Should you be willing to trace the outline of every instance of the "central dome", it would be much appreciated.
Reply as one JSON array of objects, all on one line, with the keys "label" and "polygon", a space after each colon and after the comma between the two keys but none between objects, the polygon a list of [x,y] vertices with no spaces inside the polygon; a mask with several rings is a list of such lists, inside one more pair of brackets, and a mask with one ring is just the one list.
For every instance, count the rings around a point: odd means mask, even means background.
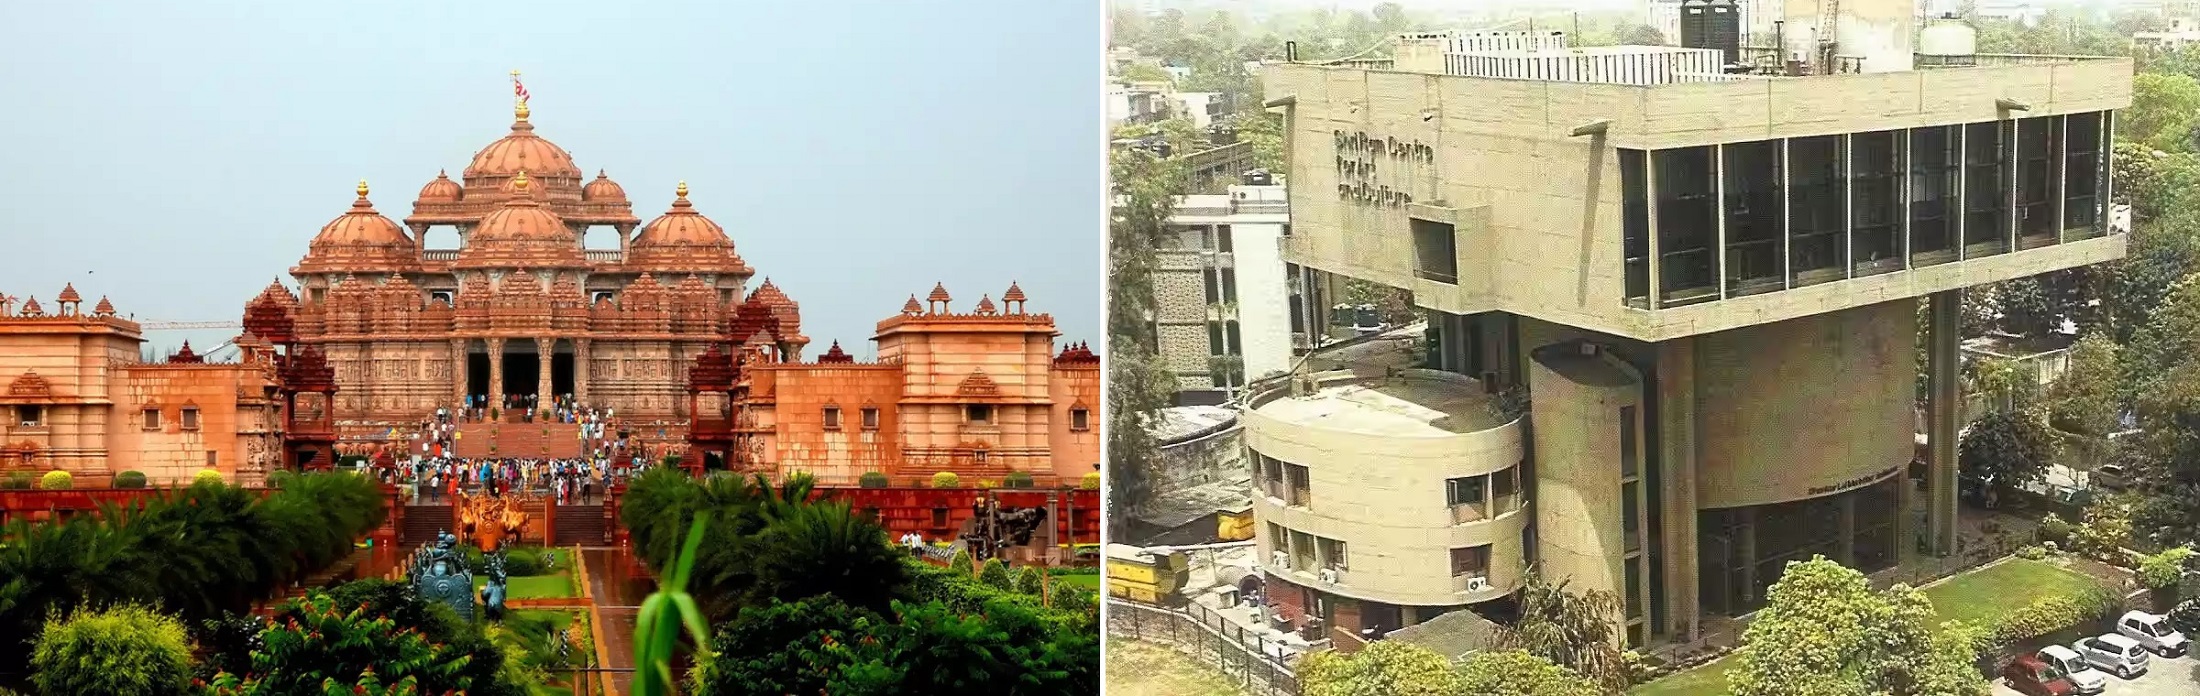
[{"label": "central dome", "polygon": [[485,215],[470,235],[469,246],[485,245],[493,242],[511,240],[550,240],[570,242],[574,234],[557,215],[539,205],[532,196],[530,179],[526,170],[515,173],[510,185],[512,196],[502,207]]},{"label": "central dome", "polygon": [[409,248],[413,242],[397,224],[377,212],[367,198],[368,188],[365,181],[361,181],[357,187],[358,196],[351,209],[326,225],[310,243],[310,247],[341,246],[396,246]]},{"label": "central dome", "polygon": [[518,110],[510,133],[479,151],[462,174],[467,178],[511,176],[523,171],[539,177],[579,178],[581,173],[570,154],[555,144],[535,134],[526,109],[522,107]]}]

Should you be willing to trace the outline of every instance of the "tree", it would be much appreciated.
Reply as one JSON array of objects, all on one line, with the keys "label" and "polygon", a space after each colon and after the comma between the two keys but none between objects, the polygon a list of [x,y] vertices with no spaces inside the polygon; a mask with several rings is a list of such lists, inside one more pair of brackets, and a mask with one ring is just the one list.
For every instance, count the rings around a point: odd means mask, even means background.
[{"label": "tree", "polygon": [[38,692],[51,696],[166,696],[183,693],[190,682],[191,642],[180,620],[143,606],[125,604],[102,610],[81,609],[63,619],[49,621],[38,637],[32,660]]},{"label": "tree", "polygon": [[1576,696],[1600,692],[1599,685],[1566,668],[1539,657],[1520,651],[1504,650],[1477,652],[1469,655],[1458,667],[1463,693],[1481,696]]},{"label": "tree", "polygon": [[1303,696],[1452,696],[1471,692],[1465,690],[1465,680],[1445,656],[1424,647],[1404,641],[1386,640],[1373,642],[1351,655],[1327,650],[1308,655],[1299,662],[1299,678]]},{"label": "tree", "polygon": [[1149,470],[1159,453],[1150,429],[1160,410],[1173,402],[1174,380],[1163,368],[1158,355],[1158,338],[1153,321],[1156,305],[1153,274],[1158,262],[1156,250],[1188,177],[1180,160],[1162,160],[1136,150],[1119,152],[1113,164],[1116,202],[1110,227],[1108,250],[1109,277],[1107,322],[1110,341],[1106,442],[1109,522],[1113,534],[1125,534],[1130,511],[1143,504],[1151,493]]},{"label": "tree", "polygon": [[1768,593],[1768,603],[1744,633],[1739,663],[1727,676],[1735,696],[1834,696],[1856,694],[1886,694],[1893,696],[1985,695],[1988,685],[1972,664],[1976,658],[1970,629],[1958,624],[1943,624],[1935,630],[1926,623],[1933,616],[1929,600],[1906,584],[1876,593],[1862,574],[1821,557],[1790,564]]},{"label": "tree", "polygon": [[1028,565],[1019,570],[1015,579],[1015,591],[1037,597],[1045,591],[1045,583],[1043,575],[1037,567]]},{"label": "tree", "polygon": [[1532,572],[1524,580],[1519,599],[1519,621],[1501,636],[1499,643],[1505,649],[1522,651],[1567,668],[1599,685],[1604,694],[1622,693],[1631,683],[1619,645],[1616,620],[1621,614],[1620,598],[1610,591],[1594,590],[1576,594],[1568,590],[1569,580],[1553,584]]},{"label": "tree", "polygon": [[1004,591],[1013,589],[1013,579],[1005,564],[999,558],[991,558],[984,563],[979,573],[979,581],[989,587]]},{"label": "tree", "polygon": [[1666,37],[1657,29],[1648,25],[1636,24],[1621,29],[1616,35],[1616,41],[1621,45],[1660,46],[1666,45]]},{"label": "tree", "polygon": [[2051,413],[2051,423],[2056,429],[2085,436],[2103,437],[2115,430],[2119,410],[2118,385],[2121,376],[2118,360],[2118,346],[2106,336],[2096,333],[2081,339],[2071,349],[2068,368],[2049,388],[2046,399]]},{"label": "tree", "polygon": [[2043,480],[2055,448],[2052,437],[2038,417],[2029,411],[1997,411],[1980,418],[1964,432],[1958,444],[1958,462],[1964,490],[1980,493],[2009,489]]},{"label": "tree", "polygon": [[746,608],[713,636],[713,652],[700,663],[695,679],[703,696],[760,696],[784,694],[926,694],[979,693],[1017,695],[1096,693],[1099,655],[1096,637],[1049,626],[1008,605],[995,605],[985,612],[964,613],[934,602],[920,604],[898,603],[885,615],[822,598]]},{"label": "tree", "polygon": [[2140,73],[2133,77],[2132,106],[2118,112],[2116,123],[2119,138],[2168,152],[2191,152],[2195,151],[2194,128],[2200,124],[2200,81],[2191,76],[2176,74]]}]

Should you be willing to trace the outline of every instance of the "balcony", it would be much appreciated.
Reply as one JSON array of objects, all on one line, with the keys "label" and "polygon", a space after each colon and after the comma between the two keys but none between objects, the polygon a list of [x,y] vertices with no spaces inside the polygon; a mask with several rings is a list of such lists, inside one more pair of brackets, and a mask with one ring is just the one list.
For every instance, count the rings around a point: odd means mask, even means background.
[{"label": "balcony", "polygon": [[427,250],[422,253],[423,260],[428,261],[454,261],[458,258],[460,251],[455,249],[451,250]]},{"label": "balcony", "polygon": [[624,250],[598,250],[592,249],[584,251],[586,260],[591,263],[623,263]]}]

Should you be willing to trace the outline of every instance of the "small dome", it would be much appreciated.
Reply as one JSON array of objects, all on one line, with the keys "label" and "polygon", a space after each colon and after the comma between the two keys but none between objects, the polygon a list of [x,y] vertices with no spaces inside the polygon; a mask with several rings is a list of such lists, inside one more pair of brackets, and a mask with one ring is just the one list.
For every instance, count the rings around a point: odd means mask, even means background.
[{"label": "small dome", "polygon": [[748,300],[770,307],[793,307],[797,304],[767,278],[750,296]]},{"label": "small dome", "polygon": [[928,296],[928,301],[933,302],[951,302],[951,296],[945,288],[943,283],[936,283],[935,287]]},{"label": "small dome", "polygon": [[1012,284],[1004,294],[1003,299],[1004,302],[1022,302],[1027,300],[1026,296],[1018,284],[1012,281]]},{"label": "small dome", "polygon": [[508,176],[524,171],[540,176],[578,178],[582,175],[569,153],[553,143],[535,134],[533,125],[527,121],[527,114],[524,110],[519,112],[509,134],[479,151],[464,172],[465,177]]},{"label": "small dome", "polygon": [[447,173],[439,171],[438,177],[427,184],[420,190],[417,201],[423,203],[448,203],[457,202],[463,199],[464,189],[459,183],[448,178]]},{"label": "small dome", "polygon": [[676,189],[676,198],[670,210],[644,227],[631,243],[635,247],[672,246],[731,247],[731,241],[721,226],[695,211],[687,198],[688,188],[683,180]]},{"label": "small dome", "polygon": [[531,183],[526,172],[518,172],[511,183],[512,197],[500,208],[486,215],[470,235],[469,247],[478,247],[502,240],[570,239],[572,232],[557,215],[542,207],[534,200]]},{"label": "small dome", "polygon": [[584,186],[582,196],[584,201],[595,202],[626,202],[626,195],[622,187],[608,178],[604,171],[599,170],[599,176]]},{"label": "small dome", "polygon": [[81,302],[81,296],[73,286],[73,283],[65,283],[65,287],[57,297],[58,301],[64,303],[72,303]]},{"label": "small dome", "polygon": [[325,226],[311,242],[310,247],[337,246],[373,246],[396,245],[410,247],[412,242],[400,226],[375,210],[368,198],[369,187],[363,179],[356,188],[358,195],[351,209]]}]

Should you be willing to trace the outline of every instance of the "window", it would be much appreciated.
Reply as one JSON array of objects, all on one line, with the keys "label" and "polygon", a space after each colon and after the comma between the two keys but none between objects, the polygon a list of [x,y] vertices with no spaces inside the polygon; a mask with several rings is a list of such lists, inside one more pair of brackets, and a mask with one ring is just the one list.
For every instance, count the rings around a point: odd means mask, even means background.
[{"label": "window", "polygon": [[1784,226],[1783,174],[1780,141],[1769,140],[1723,145],[1725,192],[1727,287],[1731,295],[1742,295],[1782,288],[1781,238]]},{"label": "window", "polygon": [[1290,531],[1291,542],[1292,569],[1312,572],[1319,567],[1317,562],[1314,538],[1311,534],[1294,530]]},{"label": "window", "polygon": [[973,424],[990,424],[993,417],[992,405],[966,405],[966,420]]},{"label": "window", "polygon": [[1639,501],[1640,481],[1630,480],[1621,485],[1620,494],[1622,506],[1621,510],[1623,527],[1623,546],[1626,552],[1638,551],[1641,546],[1641,506]]},{"label": "window", "polygon": [[1642,584],[1641,563],[1639,559],[1628,559],[1623,562],[1624,571],[1625,605],[1626,618],[1633,619],[1642,617],[1643,611],[1642,602],[1640,598],[1642,593]]},{"label": "window", "polygon": [[143,428],[150,430],[161,428],[161,411],[157,408],[144,408],[141,413],[143,424]]},{"label": "window", "polygon": [[1458,280],[1457,256],[1454,224],[1414,218],[1410,220],[1416,263],[1416,278],[1457,285]]},{"label": "window", "polygon": [[25,427],[36,427],[42,425],[42,407],[35,405],[21,405],[16,407],[16,414],[21,425]]},{"label": "window", "polygon": [[974,462],[981,465],[987,463],[989,456],[989,450],[982,448],[973,450],[973,458]]},{"label": "window", "polygon": [[1221,297],[1221,301],[1225,303],[1234,303],[1238,301],[1235,272],[1233,268],[1224,268],[1219,270]]},{"label": "window", "polygon": [[1624,303],[1637,308],[1648,308],[1649,282],[1649,213],[1646,162],[1646,151],[1620,148],[1618,160],[1622,187],[1623,211]]},{"label": "window", "polygon": [[1286,484],[1290,493],[1291,506],[1308,507],[1311,501],[1310,484],[1310,477],[1308,469],[1304,465],[1285,464]]},{"label": "window", "polygon": [[1205,304],[1214,305],[1222,302],[1222,291],[1217,274],[1203,269],[1201,275],[1203,284]]},{"label": "window", "polygon": [[1488,478],[1484,476],[1467,477],[1446,479],[1446,504],[1450,506],[1455,524],[1487,519],[1487,498]]},{"label": "window", "polygon": [[2101,174],[2103,158],[2101,151],[2103,113],[2095,112],[2066,116],[2066,149],[2063,220],[2062,229],[2079,239],[2099,235]]},{"label": "window", "polygon": [[2051,241],[2060,228],[2060,221],[2055,218],[2056,184],[2061,178],[2063,142],[2062,117],[2027,117],[2017,122],[2017,208],[2015,212],[2020,235],[2031,245]]},{"label": "window", "polygon": [[1486,577],[1488,573],[1490,546],[1461,547],[1450,549],[1452,573],[1453,577]]},{"label": "window", "polygon": [[1965,210],[1963,236],[1966,258],[2006,252],[2010,230],[2009,202],[2011,185],[2005,164],[2007,140],[2010,136],[2008,122],[1972,123],[1964,127],[1965,172],[1962,202]]},{"label": "window", "polygon": [[1339,540],[1317,537],[1316,541],[1321,567],[1344,570],[1348,568],[1347,548],[1345,543]]},{"label": "window", "polygon": [[1071,419],[1071,429],[1074,431],[1085,431],[1090,429],[1089,417],[1091,412],[1085,408],[1080,407],[1072,409],[1070,413]]},{"label": "window", "polygon": [[1210,356],[1217,356],[1229,354],[1223,325],[1220,321],[1211,321],[1206,324],[1209,342]]},{"label": "window", "polygon": [[1493,473],[1489,475],[1493,504],[1492,515],[1500,515],[1519,509],[1519,497],[1517,493],[1517,477],[1520,470],[1516,467]]},{"label": "window", "polygon": [[1279,500],[1289,499],[1290,495],[1285,478],[1284,465],[1281,461],[1255,453],[1257,466],[1261,467],[1262,480],[1268,495]]},{"label": "window", "polygon": [[1652,152],[1656,207],[1656,239],[1662,304],[1680,304],[1717,298],[1715,239],[1718,213],[1716,169],[1711,146],[1700,146]]},{"label": "window", "polygon": [[1834,135],[1791,139],[1788,146],[1791,186],[1789,190],[1789,244],[1792,281],[1796,285],[1844,277],[1840,271],[1843,261],[1842,240],[1847,221],[1847,180],[1843,164],[1844,136]]},{"label": "window", "polygon": [[829,429],[836,430],[841,428],[841,410],[836,406],[828,406],[823,409],[824,428]]},{"label": "window", "polygon": [[218,463],[218,452],[210,450],[206,452],[206,466],[209,468],[215,468]]},{"label": "window", "polygon": [[880,418],[880,413],[878,408],[874,407],[863,407],[860,412],[861,421],[861,425],[864,430],[875,430],[879,428]]},{"label": "window", "polygon": [[1216,237],[1219,251],[1225,253],[1233,252],[1233,232],[1230,225],[1219,225],[1216,229]]},{"label": "window", "polygon": [[1633,478],[1639,475],[1639,460],[1636,419],[1636,408],[1632,406],[1622,406],[1619,412],[1619,423],[1620,471],[1622,479]]},{"label": "window", "polygon": [[1913,129],[1909,132],[1909,146],[1911,157],[1909,190],[1911,235],[1913,266],[1952,260],[1960,221],[1961,199],[1959,183],[1963,163],[1960,126],[1942,126]]},{"label": "window", "polygon": [[196,430],[200,428],[199,419],[199,408],[188,406],[181,409],[180,414],[180,427],[184,430]]},{"label": "window", "polygon": [[1900,130],[1855,134],[1851,139],[1852,221],[1850,258],[1857,276],[1901,269],[1901,233],[1904,219],[1901,189],[1904,177],[1901,168],[1906,140]]}]

